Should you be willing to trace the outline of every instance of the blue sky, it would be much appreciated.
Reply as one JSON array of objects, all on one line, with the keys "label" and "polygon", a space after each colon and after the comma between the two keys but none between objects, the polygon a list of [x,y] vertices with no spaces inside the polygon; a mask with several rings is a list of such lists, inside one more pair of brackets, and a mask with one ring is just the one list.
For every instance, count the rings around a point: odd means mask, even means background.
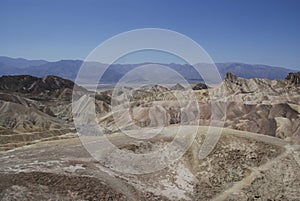
[{"label": "blue sky", "polygon": [[209,54],[215,62],[237,62],[265,64],[300,69],[300,0],[209,0],[205,1],[195,0],[97,0],[0,0],[0,55],[15,57],[21,57],[29,59],[45,59],[50,61],[64,59],[83,59],[96,47],[102,42],[113,36],[122,32],[140,28],[163,28],[173,30],[186,35],[201,45]]}]

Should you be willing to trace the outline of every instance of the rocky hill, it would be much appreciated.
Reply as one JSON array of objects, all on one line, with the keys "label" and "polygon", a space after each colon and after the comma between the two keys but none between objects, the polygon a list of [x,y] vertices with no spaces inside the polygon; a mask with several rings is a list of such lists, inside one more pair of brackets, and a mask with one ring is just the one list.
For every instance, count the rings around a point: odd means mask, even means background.
[{"label": "rocky hill", "polygon": [[58,89],[67,88],[72,89],[74,85],[72,81],[64,79],[59,77],[53,76],[47,76],[43,78],[39,78],[31,76],[25,75],[23,76],[4,76],[0,77],[0,84],[1,82],[0,90],[3,90],[9,92],[33,93],[37,93],[45,91],[52,91]]},{"label": "rocky hill", "polygon": [[[214,88],[208,88],[203,84],[198,84],[193,87],[193,92],[197,98],[199,109],[199,125],[210,125],[212,111],[217,107],[211,108],[211,100],[214,100],[214,104],[223,109],[217,112],[220,118],[224,118],[224,126],[234,129],[253,132],[277,137],[300,144],[300,91],[297,82],[297,77],[293,74],[289,74],[286,80],[271,80],[259,78],[249,79],[240,78],[231,73],[227,73],[222,84]],[[118,113],[123,122],[122,126],[128,129],[133,128],[135,124],[141,126],[156,125],[152,122],[165,122],[165,126],[182,123],[187,124],[184,110],[177,100],[176,93],[188,97],[191,89],[182,91],[182,88],[170,87],[173,91],[167,89],[163,87],[154,86],[150,86],[142,89],[134,90],[131,100],[130,115],[129,121],[125,121],[125,117],[122,112]],[[110,131],[117,131],[118,129],[112,120],[113,113],[110,114],[110,108],[108,105],[106,115],[99,114],[99,123],[103,125]],[[188,111],[193,111],[197,113],[196,107],[186,105],[189,101],[187,97],[186,102],[181,102]],[[150,115],[153,109],[164,111],[166,115]],[[157,90],[158,88],[165,90]],[[125,112],[127,108],[123,108]]]},{"label": "rocky hill", "polygon": [[67,133],[74,131],[72,124],[71,106],[72,92],[74,85],[72,81],[53,76],[49,76],[42,78],[33,77],[33,76],[24,75],[22,76],[4,76],[0,77],[0,109],[1,107],[0,122],[1,131],[0,138],[0,149],[8,149],[32,143],[32,142],[47,139],[56,138]]},{"label": "rocky hill", "polygon": [[[283,80],[271,80],[259,78],[249,79],[240,78],[231,73],[227,73],[222,84],[214,88],[209,88],[204,84],[195,84],[192,89],[188,89],[178,84],[174,86],[163,86],[155,85],[142,87],[133,91],[130,87],[118,95],[114,97],[111,90],[99,92],[95,95],[96,111],[99,123],[103,126],[108,133],[114,132],[119,130],[115,123],[112,111],[112,101],[122,100],[126,93],[131,93],[130,106],[130,119],[124,117],[122,113],[118,114],[123,123],[122,127],[128,129],[133,128],[135,124],[141,126],[155,126],[161,122],[165,122],[165,125],[177,124],[181,123],[188,124],[187,115],[176,100],[179,93],[183,98],[190,96],[191,90],[197,99],[200,113],[199,120],[200,125],[209,125],[211,118],[211,99],[217,100],[218,104],[226,105],[219,115],[225,116],[224,126],[234,129],[253,132],[277,137],[295,142],[300,142],[300,125],[299,108],[300,96],[298,80],[299,73],[291,73]],[[2,76],[0,79],[0,98],[2,109],[0,120],[0,126],[6,129],[11,129],[17,132],[31,132],[44,131],[50,128],[55,129],[68,128],[64,125],[72,122],[72,114],[71,101],[74,82],[54,76],[48,76],[43,78],[39,78],[31,76]],[[148,115],[156,110],[165,111],[167,116],[156,115]],[[195,106],[185,105],[189,103],[181,102],[187,110],[196,112]],[[88,92],[82,88],[82,94],[90,96]],[[133,121],[126,121],[132,119]]]}]

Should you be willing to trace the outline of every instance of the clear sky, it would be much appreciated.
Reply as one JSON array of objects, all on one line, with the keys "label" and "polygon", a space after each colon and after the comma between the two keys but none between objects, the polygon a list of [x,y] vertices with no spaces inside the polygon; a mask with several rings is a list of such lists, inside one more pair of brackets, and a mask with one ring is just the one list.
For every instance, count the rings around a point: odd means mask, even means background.
[{"label": "clear sky", "polygon": [[300,0],[208,0],[204,1],[198,0],[87,0],[0,0],[0,55],[12,57],[21,57],[29,59],[45,59],[50,61],[64,59],[84,59],[94,48],[107,39],[122,32],[140,28],[161,28],[170,29],[186,35],[200,44],[209,54],[215,62],[237,62],[265,64],[300,69]]}]

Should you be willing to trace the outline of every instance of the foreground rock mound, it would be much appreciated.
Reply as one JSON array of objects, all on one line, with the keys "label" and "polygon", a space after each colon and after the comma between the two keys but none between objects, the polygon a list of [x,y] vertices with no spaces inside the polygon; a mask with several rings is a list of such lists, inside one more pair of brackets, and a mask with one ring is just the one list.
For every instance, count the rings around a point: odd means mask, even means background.
[{"label": "foreground rock mound", "polygon": [[[172,163],[166,168],[145,174],[128,174],[112,169],[111,165],[118,161],[110,161],[110,150],[106,151],[99,161],[92,158],[78,139],[71,139],[46,143],[40,143],[33,146],[0,155],[0,200],[18,200],[26,198],[30,200],[133,200],[139,201],[170,200],[174,201],[185,200],[254,200],[258,198],[262,200],[297,200],[300,196],[299,188],[300,182],[299,149],[293,146],[289,146],[285,141],[272,137],[258,135],[253,133],[224,129],[216,147],[206,158],[200,160],[198,156],[199,150],[207,131],[209,127],[200,127],[195,140],[184,155]],[[124,153],[145,154],[150,153],[164,147],[173,140],[170,137],[175,135],[176,126],[168,129],[168,139],[161,136],[148,140],[132,141],[120,133],[116,133],[106,137]],[[123,164],[125,169],[134,165],[130,160]],[[149,158],[148,167],[153,166],[153,161]],[[162,154],[173,154],[166,151]],[[88,140],[93,136],[86,136]],[[89,144],[93,147],[93,140]],[[105,145],[100,150],[105,149]],[[101,137],[97,139],[101,141]]]}]

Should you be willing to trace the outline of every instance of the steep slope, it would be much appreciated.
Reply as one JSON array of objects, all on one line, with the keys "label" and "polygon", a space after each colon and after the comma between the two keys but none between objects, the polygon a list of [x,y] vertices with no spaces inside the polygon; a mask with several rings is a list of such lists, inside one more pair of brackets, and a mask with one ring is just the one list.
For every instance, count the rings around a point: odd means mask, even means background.
[{"label": "steep slope", "polygon": [[[25,75],[23,76],[4,76],[0,77],[0,126],[2,135],[0,135],[0,149],[9,149],[27,144],[33,143],[34,141],[57,137],[74,131],[73,126],[70,122],[72,121],[71,107],[72,91],[74,84],[72,81],[53,76],[49,76],[41,78]],[[85,92],[85,89],[79,88]]]},{"label": "steep slope", "polygon": [[0,101],[0,108],[1,112],[0,117],[0,125],[4,128],[12,129],[18,132],[32,132],[44,130],[59,129],[64,128],[67,126],[65,122],[50,116],[36,109],[31,107],[27,107],[23,105],[9,102]]},{"label": "steep slope", "polygon": [[0,135],[0,150],[5,150],[33,143],[40,140],[47,139],[54,139],[60,136],[73,131],[71,125],[64,121],[49,115],[32,107],[26,106],[24,104],[20,104],[11,102],[1,101],[0,99],[0,126],[1,130]]}]

